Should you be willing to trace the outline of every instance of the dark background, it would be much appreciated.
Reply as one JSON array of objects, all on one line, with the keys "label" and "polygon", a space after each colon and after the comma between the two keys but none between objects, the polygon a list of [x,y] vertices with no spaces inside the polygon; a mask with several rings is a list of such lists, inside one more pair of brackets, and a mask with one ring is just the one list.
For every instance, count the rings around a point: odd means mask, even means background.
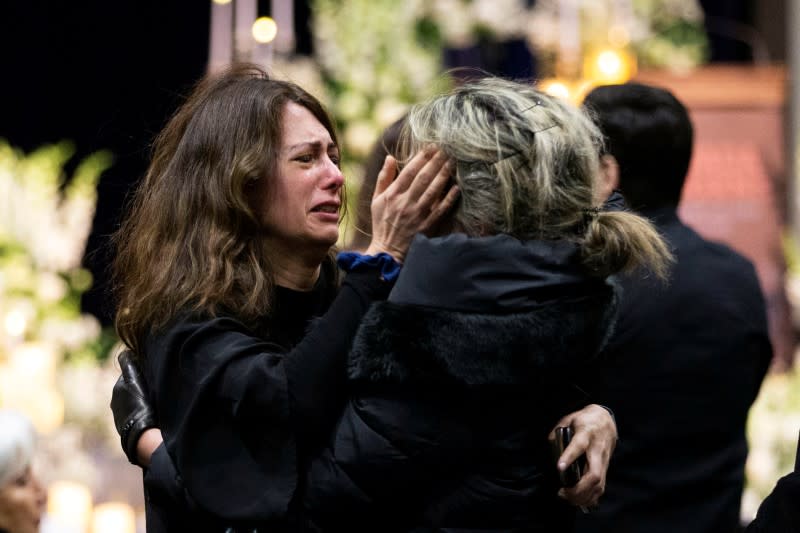
[{"label": "dark background", "polygon": [[[109,255],[108,236],[115,230],[126,195],[146,168],[149,144],[194,81],[204,74],[207,60],[210,2],[202,0],[92,0],[73,2],[30,0],[11,0],[0,3],[0,136],[27,152],[41,145],[65,139],[75,141],[77,152],[72,164],[93,151],[106,148],[114,153],[116,163],[101,177],[95,223],[87,247],[85,263],[95,276],[95,285],[84,297],[84,310],[98,316],[104,324],[110,324],[113,307],[107,292]],[[751,26],[760,24],[755,0],[705,0],[701,2],[707,14]],[[751,61],[751,46],[712,30],[712,61]],[[308,0],[295,0],[296,30],[300,52],[309,53]],[[771,42],[774,59],[783,59],[783,49]],[[769,4],[785,13],[783,2],[768,0],[763,4]],[[783,20],[771,9],[769,19]],[[767,32],[774,41],[774,32]]]}]

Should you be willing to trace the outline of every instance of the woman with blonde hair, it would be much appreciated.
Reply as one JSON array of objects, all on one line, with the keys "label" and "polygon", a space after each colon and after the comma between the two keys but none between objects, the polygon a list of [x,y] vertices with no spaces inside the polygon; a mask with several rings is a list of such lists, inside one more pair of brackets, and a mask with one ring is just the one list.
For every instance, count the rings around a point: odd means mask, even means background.
[{"label": "woman with blonde hair", "polygon": [[33,427],[27,418],[15,411],[4,409],[0,411],[0,533],[34,533],[38,531],[46,501],[46,493],[32,470],[32,464],[36,438]]},{"label": "woman with blonde hair", "polygon": [[[572,509],[558,500],[559,483],[547,433],[556,425],[568,426],[575,420],[567,413],[586,402],[574,376],[601,351],[614,325],[617,296],[612,274],[641,268],[663,279],[671,255],[652,225],[635,214],[602,208],[609,193],[600,174],[601,134],[584,111],[526,85],[491,78],[467,84],[412,109],[401,141],[406,154],[433,143],[456,163],[453,180],[460,190],[460,202],[435,237],[415,236],[398,280],[386,302],[376,302],[365,315],[348,358],[349,402],[325,451],[311,465],[304,506],[323,531],[345,525],[352,531],[570,531]],[[594,449],[587,452],[587,470],[577,485],[594,483],[601,494],[604,458]],[[560,470],[576,459],[577,445],[571,445],[560,459]]]},{"label": "woman with blonde hair", "polygon": [[[117,236],[118,254],[115,265],[118,301],[117,328],[126,345],[135,351],[146,379],[137,381],[135,365],[125,364],[111,404],[128,458],[148,467],[145,476],[148,531],[219,531],[229,527],[276,531],[298,531],[310,526],[302,509],[308,464],[325,444],[346,402],[346,355],[364,312],[390,292],[413,234],[430,230],[455,204],[458,189],[450,183],[452,168],[444,151],[419,145],[399,173],[395,159],[385,160],[371,202],[371,239],[363,253],[338,256],[338,267],[348,273],[342,282],[333,255],[344,201],[337,140],[330,118],[316,99],[295,84],[272,79],[257,68],[240,66],[202,81],[157,138],[150,169],[134,195],[132,207]],[[617,432],[609,415],[598,406],[574,413],[583,447],[607,449]],[[142,445],[142,430],[157,425],[163,433],[163,446],[158,430],[153,445]]]}]

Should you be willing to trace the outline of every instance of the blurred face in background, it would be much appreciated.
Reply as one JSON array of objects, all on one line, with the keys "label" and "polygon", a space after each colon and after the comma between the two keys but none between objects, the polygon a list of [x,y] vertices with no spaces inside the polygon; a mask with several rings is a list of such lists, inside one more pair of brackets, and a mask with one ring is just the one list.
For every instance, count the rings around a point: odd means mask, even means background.
[{"label": "blurred face in background", "polygon": [[0,488],[0,530],[4,530],[10,533],[37,533],[46,502],[46,493],[33,473],[29,465],[19,476],[10,480],[7,484]]}]

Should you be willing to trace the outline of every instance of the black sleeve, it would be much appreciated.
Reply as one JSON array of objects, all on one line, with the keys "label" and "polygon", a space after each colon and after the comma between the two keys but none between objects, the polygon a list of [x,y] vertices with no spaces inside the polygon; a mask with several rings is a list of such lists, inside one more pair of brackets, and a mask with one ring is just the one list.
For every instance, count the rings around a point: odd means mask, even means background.
[{"label": "black sleeve", "polygon": [[239,322],[229,317],[179,321],[148,343],[147,372],[167,450],[191,499],[201,509],[221,519],[239,522],[259,521],[267,523],[285,518],[297,487],[301,442],[332,426],[342,407],[346,352],[363,315],[372,301],[385,295],[388,290],[375,271],[350,273],[327,313],[312,324],[306,337],[290,352],[284,354],[279,346],[255,336]]},{"label": "black sleeve", "polygon": [[307,475],[307,487],[303,499],[304,507],[316,524],[326,531],[334,529],[347,516],[347,525],[358,531],[378,531],[388,523],[402,527],[415,520],[434,487],[458,483],[465,474],[464,465],[477,465],[480,438],[471,423],[473,410],[465,408],[467,396],[442,387],[425,388],[379,383],[372,387],[355,391],[350,396],[325,449],[311,460]]},{"label": "black sleeve", "polygon": [[172,531],[180,529],[192,509],[192,504],[172,461],[162,443],[152,454],[150,466],[144,469],[143,481],[146,506],[146,522],[148,531]]},{"label": "black sleeve", "polygon": [[348,273],[339,294],[327,313],[315,322],[304,339],[286,356],[285,369],[288,382],[289,403],[296,432],[301,441],[315,441],[326,436],[343,408],[346,377],[344,369],[348,351],[361,319],[373,301],[386,298],[392,285],[380,280],[374,270]]}]

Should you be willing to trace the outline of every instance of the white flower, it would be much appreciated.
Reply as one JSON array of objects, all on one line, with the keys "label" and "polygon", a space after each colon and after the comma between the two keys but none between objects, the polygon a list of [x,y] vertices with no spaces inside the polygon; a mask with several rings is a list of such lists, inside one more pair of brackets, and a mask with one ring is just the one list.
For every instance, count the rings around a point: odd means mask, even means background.
[{"label": "white flower", "polygon": [[431,7],[431,12],[433,17],[439,28],[446,43],[452,47],[456,48],[469,46],[475,42],[474,27],[474,22],[469,11],[463,7],[463,3],[459,0],[433,0]]},{"label": "white flower", "polygon": [[64,365],[59,374],[59,384],[63,395],[65,408],[65,419],[78,424],[82,427],[89,427],[106,432],[110,426],[105,422],[112,416],[108,406],[108,399],[118,376],[120,372],[109,366],[101,367],[92,362],[84,361]]},{"label": "white flower", "polygon": [[483,25],[498,40],[503,40],[520,37],[524,35],[527,6],[521,0],[472,0],[472,10],[476,23]]},{"label": "white flower", "polygon": [[27,333],[31,330],[34,324],[36,315],[36,309],[33,301],[26,298],[16,298],[14,299],[6,299],[0,302],[0,311],[2,311],[2,324],[0,324],[2,331],[1,335],[14,339],[19,340],[23,339]]},{"label": "white flower", "polygon": [[46,339],[52,342],[57,342],[64,348],[68,350],[74,350],[79,348],[88,342],[97,339],[101,331],[101,327],[99,321],[92,315],[85,314],[76,319],[66,319],[54,317],[48,317],[43,320],[40,326],[39,334],[42,339]]},{"label": "white flower", "polygon": [[55,344],[40,340],[35,342],[25,342],[14,347],[10,352],[8,365],[9,369],[21,383],[27,387],[48,386],[54,383],[55,374],[57,366],[60,361],[60,352]]},{"label": "white flower", "polygon": [[702,8],[696,0],[663,0],[663,9],[673,17],[677,19],[681,19],[696,23],[701,23],[703,20],[703,12]]},{"label": "white flower", "polygon": [[60,301],[66,294],[68,290],[67,284],[61,277],[54,273],[49,271],[43,271],[39,273],[36,289],[36,295],[43,303],[48,304],[54,303]]},{"label": "white flower", "polygon": [[770,450],[762,449],[752,449],[749,454],[746,465],[746,473],[749,482],[759,485],[768,485],[775,480],[777,464],[773,455]]},{"label": "white flower", "polygon": [[94,462],[84,446],[84,433],[78,426],[70,425],[64,425],[53,433],[40,439],[37,454],[37,471],[41,473],[44,484],[48,485],[56,480],[68,480],[83,484],[91,488],[95,487],[99,480],[99,472]]},{"label": "white flower", "polygon": [[354,91],[348,91],[341,95],[337,101],[336,106],[339,119],[351,120],[359,118],[369,111],[369,104],[363,93]]},{"label": "white flower", "polygon": [[754,519],[762,500],[755,491],[749,488],[746,488],[743,493],[741,502],[740,515],[742,523],[747,524],[751,522]]}]

